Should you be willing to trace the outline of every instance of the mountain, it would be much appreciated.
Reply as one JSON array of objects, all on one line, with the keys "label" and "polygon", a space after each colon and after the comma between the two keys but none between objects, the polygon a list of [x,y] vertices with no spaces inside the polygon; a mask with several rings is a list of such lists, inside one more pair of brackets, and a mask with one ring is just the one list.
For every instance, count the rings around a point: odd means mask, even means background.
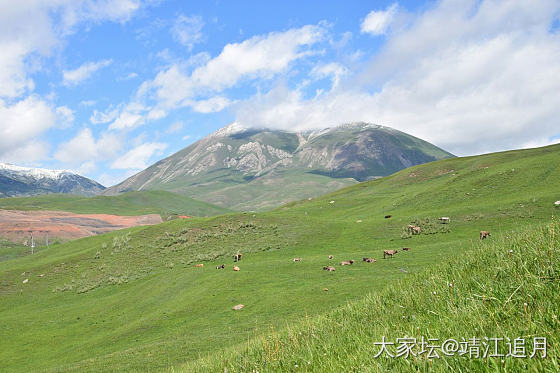
[{"label": "mountain", "polygon": [[292,132],[278,130],[245,128],[236,122],[204,138],[109,189],[104,193],[110,195],[129,191],[161,189],[179,193],[224,207],[241,210],[258,210],[271,208],[290,201],[320,195],[360,181],[382,177],[411,166],[454,156],[449,153],[423,140],[390,128],[368,123],[353,123],[318,131]]},{"label": "mountain", "polygon": [[15,197],[36,195],[58,193],[73,194],[91,196],[99,193],[106,188],[102,185],[92,180],[68,171],[21,167],[4,163],[0,163],[0,197]]}]

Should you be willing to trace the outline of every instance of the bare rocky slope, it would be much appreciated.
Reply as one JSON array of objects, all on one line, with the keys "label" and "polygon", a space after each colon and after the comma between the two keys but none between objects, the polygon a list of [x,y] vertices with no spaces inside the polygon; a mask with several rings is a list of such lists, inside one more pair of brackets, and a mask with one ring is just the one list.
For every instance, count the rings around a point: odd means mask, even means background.
[{"label": "bare rocky slope", "polygon": [[353,123],[317,131],[298,132],[264,129],[249,129],[233,123],[164,159],[117,185],[106,190],[103,194],[112,195],[128,191],[161,189],[181,193],[190,197],[233,209],[246,210],[257,210],[271,208],[289,201],[316,196],[357,182],[388,175],[411,166],[454,156],[449,153],[423,140],[387,127],[366,123]]}]

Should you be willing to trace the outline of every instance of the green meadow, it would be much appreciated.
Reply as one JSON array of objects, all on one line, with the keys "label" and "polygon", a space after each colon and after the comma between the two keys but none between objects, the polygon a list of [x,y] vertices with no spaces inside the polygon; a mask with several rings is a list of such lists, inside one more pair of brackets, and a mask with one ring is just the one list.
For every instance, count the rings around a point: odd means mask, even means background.
[{"label": "green meadow", "polygon": [[[35,254],[0,262],[0,371],[52,371],[225,371],[396,371],[558,371],[559,228],[553,217],[559,211],[553,203],[560,198],[560,146],[443,160],[406,169],[388,177],[352,186],[322,197],[297,201],[268,212],[238,213],[188,220],[174,220],[155,226],[130,229],[51,246]],[[377,342],[384,336],[394,339],[408,335],[436,338],[548,336],[548,359],[489,358],[479,360],[455,357],[436,359],[373,359]],[[239,273],[233,271],[233,254],[243,252]],[[406,228],[409,223],[421,226],[421,234],[409,235]],[[394,258],[382,259],[385,249],[399,249]],[[482,242],[479,238],[480,230],[489,230],[493,235]],[[339,266],[340,260],[356,260],[353,266]],[[440,216],[449,216],[451,224],[440,224]],[[362,257],[374,257],[376,263],[362,263]],[[321,268],[332,264],[337,271],[329,273]],[[235,304],[245,304],[244,310],[232,311]],[[214,269],[224,262],[226,269]]]},{"label": "green meadow", "polygon": [[159,214],[165,217],[175,214],[202,216],[210,216],[228,213],[230,210],[170,192],[164,191],[142,191],[124,193],[117,196],[98,196],[90,197],[61,194],[53,194],[30,197],[8,198],[0,198],[0,209],[25,210],[59,210],[82,214],[111,214],[128,216],[150,214]]}]

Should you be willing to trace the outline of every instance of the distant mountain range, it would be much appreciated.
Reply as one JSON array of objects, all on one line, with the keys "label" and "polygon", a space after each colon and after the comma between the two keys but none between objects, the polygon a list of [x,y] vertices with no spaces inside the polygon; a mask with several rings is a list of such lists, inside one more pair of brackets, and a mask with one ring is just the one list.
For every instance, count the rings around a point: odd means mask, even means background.
[{"label": "distant mountain range", "polygon": [[68,171],[21,167],[4,163],[0,163],[0,197],[18,197],[57,193],[63,193],[89,196],[98,194],[104,190],[104,186],[92,180]]},{"label": "distant mountain range", "polygon": [[182,150],[158,162],[121,183],[106,190],[104,194],[111,195],[131,191],[160,189],[179,193],[224,207],[240,210],[257,210],[271,208],[286,202],[323,194],[357,182],[388,175],[411,166],[453,156],[449,153],[427,142],[402,132],[387,127],[366,123],[353,123],[317,131],[291,132],[280,130],[244,128],[236,122],[202,139]]}]

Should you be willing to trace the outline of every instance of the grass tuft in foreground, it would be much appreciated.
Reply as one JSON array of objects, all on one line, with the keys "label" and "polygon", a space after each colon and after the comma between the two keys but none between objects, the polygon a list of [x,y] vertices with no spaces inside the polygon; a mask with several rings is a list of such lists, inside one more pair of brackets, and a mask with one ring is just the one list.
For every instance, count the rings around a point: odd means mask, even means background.
[{"label": "grass tuft in foreground", "polygon": [[[304,321],[278,332],[272,330],[265,336],[255,338],[246,343],[189,364],[173,371],[198,372],[214,371],[243,372],[251,371],[378,372],[386,371],[459,372],[473,371],[482,372],[560,372],[560,224],[554,221],[545,226],[510,234],[485,241],[450,260],[396,282],[379,292],[322,316]],[[465,340],[480,338],[482,356],[486,345],[490,345],[489,355],[493,352],[495,341],[490,338],[505,338],[498,342],[500,354],[508,355],[508,337],[512,346],[516,338],[524,338],[526,358],[507,357],[471,358],[468,353],[477,351],[468,347],[465,355],[445,356],[440,349],[435,349],[441,358],[427,359],[427,353],[393,358],[384,353],[379,358],[373,358],[382,347],[374,342],[381,342],[384,336],[387,342],[396,342],[398,338],[416,338],[417,344],[412,350],[419,353],[421,339],[436,338],[430,345],[441,345],[446,339]],[[547,358],[541,358],[542,351],[537,351],[537,357],[531,358],[535,336],[547,338]],[[397,343],[387,347],[391,354],[396,354]]]}]

